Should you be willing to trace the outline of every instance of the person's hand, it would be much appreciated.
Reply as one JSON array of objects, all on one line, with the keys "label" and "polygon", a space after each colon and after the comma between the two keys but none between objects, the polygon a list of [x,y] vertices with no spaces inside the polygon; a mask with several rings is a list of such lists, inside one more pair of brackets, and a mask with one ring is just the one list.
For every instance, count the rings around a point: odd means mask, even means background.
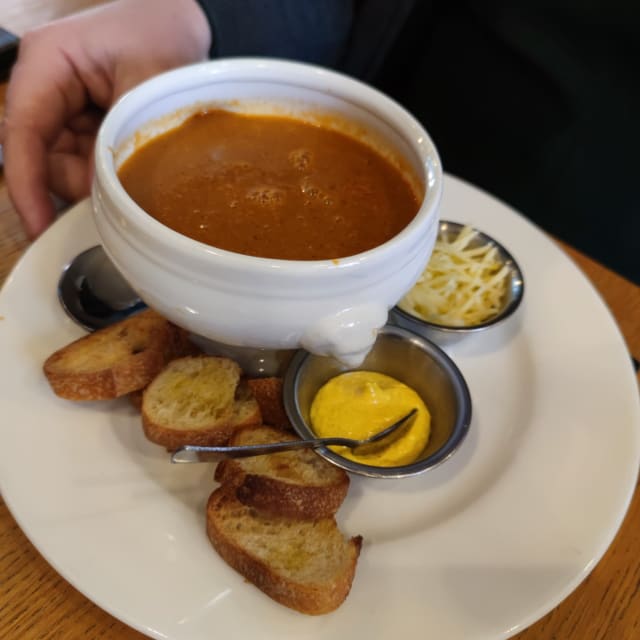
[{"label": "person's hand", "polygon": [[195,0],[116,0],[108,4],[52,23],[28,33],[23,37],[7,90],[5,119],[2,133],[5,175],[10,196],[30,237],[36,237],[53,221],[54,213],[51,192],[70,203],[89,194],[93,170],[92,155],[93,144],[102,113],[123,93],[140,82],[164,70],[205,59],[209,49],[211,36],[206,18]]}]

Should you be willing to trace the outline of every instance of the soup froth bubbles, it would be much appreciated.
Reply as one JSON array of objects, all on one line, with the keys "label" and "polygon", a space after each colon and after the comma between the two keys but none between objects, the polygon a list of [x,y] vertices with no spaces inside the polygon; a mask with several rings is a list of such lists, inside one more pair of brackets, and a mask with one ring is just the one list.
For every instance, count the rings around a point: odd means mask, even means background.
[{"label": "soup froth bubbles", "polygon": [[418,210],[420,196],[400,171],[373,149],[354,138],[328,128],[285,117],[248,115],[213,108],[192,116],[179,126],[149,141],[131,155],[119,170],[118,175],[127,192],[147,213],[173,229],[196,240],[230,251],[260,257],[294,260],[316,260],[342,258],[369,250],[389,240],[406,226]]}]

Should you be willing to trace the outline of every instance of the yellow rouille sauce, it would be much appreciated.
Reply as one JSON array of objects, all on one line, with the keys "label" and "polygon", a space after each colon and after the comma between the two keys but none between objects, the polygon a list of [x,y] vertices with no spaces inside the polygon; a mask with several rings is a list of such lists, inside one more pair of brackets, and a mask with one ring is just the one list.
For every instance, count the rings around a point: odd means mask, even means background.
[{"label": "yellow rouille sauce", "polygon": [[400,429],[398,437],[392,436],[355,453],[347,447],[331,447],[342,456],[364,464],[387,467],[409,464],[415,461],[425,448],[430,435],[431,417],[428,408],[417,392],[405,384],[387,375],[369,371],[350,371],[332,378],[319,389],[311,405],[310,418],[313,431],[320,437],[337,436],[364,440],[394,423],[414,408],[418,410],[408,427]]}]

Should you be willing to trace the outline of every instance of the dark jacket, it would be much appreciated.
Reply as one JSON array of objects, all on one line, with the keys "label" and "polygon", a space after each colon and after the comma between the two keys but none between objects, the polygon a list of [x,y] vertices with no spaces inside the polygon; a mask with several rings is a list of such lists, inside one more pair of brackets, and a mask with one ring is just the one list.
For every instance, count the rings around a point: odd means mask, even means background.
[{"label": "dark jacket", "polygon": [[577,0],[559,3],[489,1],[351,0],[199,0],[212,23],[213,56],[260,55],[297,59],[332,67],[369,82],[394,97],[422,121],[440,150],[445,170],[458,175],[497,195],[541,226],[636,282],[640,282],[640,191],[637,187],[640,165],[640,5],[631,1]]}]

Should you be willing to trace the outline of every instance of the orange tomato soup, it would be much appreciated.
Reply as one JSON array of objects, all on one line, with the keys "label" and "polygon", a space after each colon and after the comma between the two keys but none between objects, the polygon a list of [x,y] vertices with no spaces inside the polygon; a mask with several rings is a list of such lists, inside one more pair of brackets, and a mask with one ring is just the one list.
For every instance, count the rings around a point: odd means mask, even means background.
[{"label": "orange tomato soup", "polygon": [[294,260],[338,259],[372,249],[396,235],[415,217],[420,205],[419,198],[401,172],[380,154],[365,144],[340,132],[287,117],[247,115],[221,110],[210,110],[193,116],[178,127],[153,139],[134,152],[120,167],[119,178],[126,191],[146,212],[167,226],[191,238],[222,249],[252,256]]}]

